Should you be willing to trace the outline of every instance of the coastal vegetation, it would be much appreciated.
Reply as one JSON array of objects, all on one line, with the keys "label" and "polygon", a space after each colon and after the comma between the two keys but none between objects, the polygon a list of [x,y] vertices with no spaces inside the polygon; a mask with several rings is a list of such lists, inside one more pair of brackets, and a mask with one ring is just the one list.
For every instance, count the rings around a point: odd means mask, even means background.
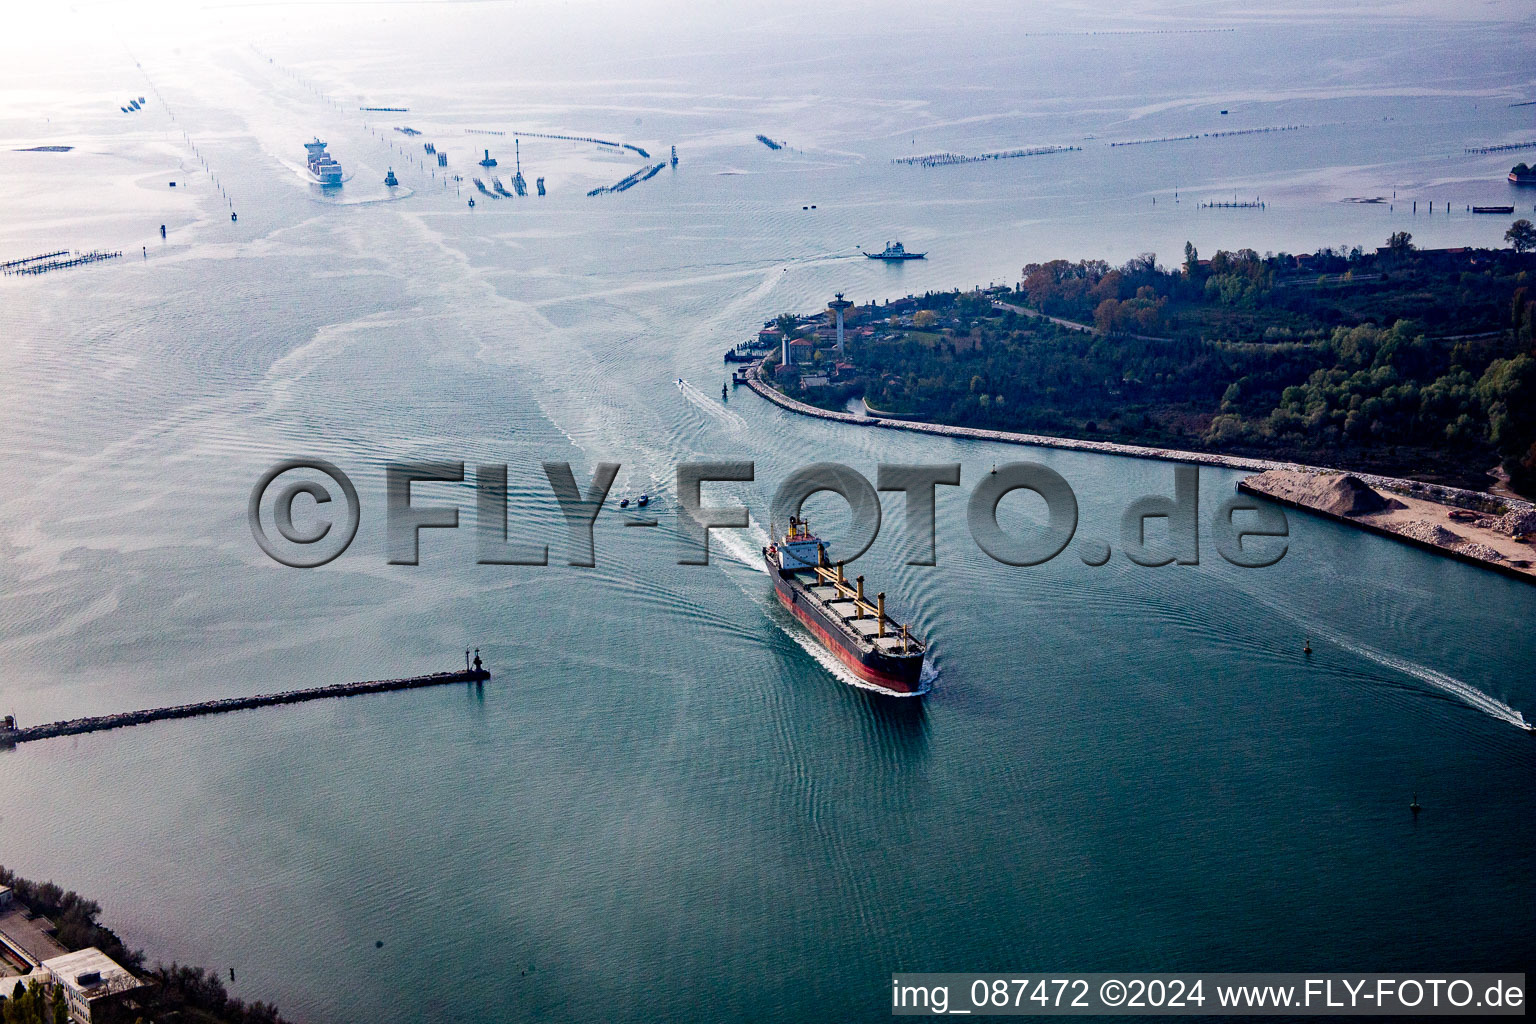
[{"label": "coastal vegetation", "polygon": [[[52,882],[39,883],[25,879],[0,865],[0,884],[12,888],[16,900],[54,924],[54,940],[71,951],[93,946],[149,984],[145,1009],[148,1020],[177,1020],[207,1024],[285,1024],[275,1006],[260,1002],[247,1003],[229,995],[217,974],[198,967],[159,963],[147,968],[144,952],[129,949],[116,933],[98,921],[100,905]],[[0,1002],[0,1023],[53,1024],[54,997],[40,990],[35,995],[24,988],[21,999],[15,998],[14,980],[0,979],[0,997],[9,997]]]},{"label": "coastal vegetation", "polygon": [[1516,489],[1536,494],[1536,259],[1515,237],[1507,250],[1418,250],[1407,232],[1396,232],[1377,251],[1327,249],[1301,256],[1240,250],[1203,258],[1188,244],[1180,266],[1164,268],[1150,252],[1117,267],[1098,260],[1029,264],[1016,289],[939,293],[857,310],[855,339],[839,361],[819,347],[809,362],[776,374],[790,395],[834,409],[859,396],[877,412],[992,429],[1015,430],[1343,465],[1485,489],[1490,468],[1501,465]]},{"label": "coastal vegetation", "polygon": [[1518,254],[1536,249],[1536,228],[1529,219],[1522,218],[1515,221],[1503,236],[1507,240]]},{"label": "coastal vegetation", "polygon": [[0,1004],[0,1021],[4,1024],[69,1024],[69,1014],[62,990],[55,988],[50,990],[34,980],[29,982],[16,981],[9,991],[0,994],[5,999]]}]

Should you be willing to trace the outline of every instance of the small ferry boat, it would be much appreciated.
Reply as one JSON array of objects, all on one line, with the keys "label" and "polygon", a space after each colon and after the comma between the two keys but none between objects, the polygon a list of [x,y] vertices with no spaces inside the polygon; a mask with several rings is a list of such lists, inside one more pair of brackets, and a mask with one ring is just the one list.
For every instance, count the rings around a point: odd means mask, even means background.
[{"label": "small ferry boat", "polygon": [[384,180],[384,184],[387,186],[392,187],[398,186],[398,179],[391,166],[388,171]]},{"label": "small ferry boat", "polygon": [[922,259],[926,258],[926,252],[916,253],[906,251],[902,243],[898,241],[893,243],[888,242],[886,247],[880,254],[864,252],[865,256],[870,259],[889,261],[900,261]]},{"label": "small ferry boat", "polygon": [[864,577],[859,576],[850,584],[845,578],[843,564],[829,564],[824,544],[810,532],[806,519],[792,517],[782,541],[762,549],[778,600],[817,637],[830,653],[862,680],[885,693],[904,697],[922,694],[921,676],[927,646],[904,624],[898,624],[886,615],[884,593],[877,594],[874,604],[865,599]]},{"label": "small ferry boat", "polygon": [[316,181],[323,186],[338,186],[342,185],[343,171],[341,165],[329,155],[326,149],[327,143],[316,137],[313,142],[304,144],[308,155],[307,165],[309,171]]}]

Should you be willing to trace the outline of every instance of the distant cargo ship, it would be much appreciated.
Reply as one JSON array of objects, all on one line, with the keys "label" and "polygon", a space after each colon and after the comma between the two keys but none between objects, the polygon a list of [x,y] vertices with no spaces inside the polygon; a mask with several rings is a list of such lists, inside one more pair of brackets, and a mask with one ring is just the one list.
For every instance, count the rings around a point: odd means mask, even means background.
[{"label": "distant cargo ship", "polygon": [[926,258],[926,253],[914,253],[906,251],[900,241],[888,244],[880,254],[864,252],[865,257],[870,259],[890,261],[900,261],[922,259]]},{"label": "distant cargo ship", "polygon": [[307,166],[316,181],[323,186],[338,186],[342,184],[343,171],[341,165],[326,152],[327,143],[316,137],[314,141],[305,145],[308,155]]},{"label": "distant cargo ship", "polygon": [[885,614],[885,594],[877,594],[874,605],[865,600],[863,576],[857,577],[851,586],[844,578],[843,564],[829,565],[823,543],[810,532],[806,520],[792,517],[783,541],[762,550],[779,601],[804,624],[837,659],[862,680],[889,694],[907,696],[922,693],[921,678],[926,647],[905,625],[896,623]]}]

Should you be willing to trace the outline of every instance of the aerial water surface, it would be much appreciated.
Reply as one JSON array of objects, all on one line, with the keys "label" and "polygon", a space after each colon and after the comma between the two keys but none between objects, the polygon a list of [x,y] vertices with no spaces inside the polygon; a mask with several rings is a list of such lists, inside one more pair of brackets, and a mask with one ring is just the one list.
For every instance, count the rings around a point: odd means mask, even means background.
[{"label": "aerial water surface", "polygon": [[[1525,4],[1035,5],[398,4],[29,7],[0,44],[0,260],[60,249],[122,250],[120,260],[0,283],[0,711],[30,722],[450,668],[476,646],[494,674],[486,687],[421,690],[158,724],[0,751],[0,863],[97,898],[107,923],[155,958],[237,969],[233,992],[305,1021],[883,1019],[892,970],[1523,970],[1536,955],[1536,742],[1518,726],[1536,712],[1529,585],[1294,512],[1286,558],[1265,570],[1220,561],[1206,533],[1200,566],[1085,565],[1073,549],[1034,569],[999,565],[978,550],[964,524],[968,491],[995,463],[1034,459],[1064,475],[1081,505],[1079,536],[1118,545],[1120,512],[1138,496],[1173,492],[1172,464],[865,429],[790,415],[742,389],[721,402],[722,354],[778,313],[1016,280],[1026,262],[1244,247],[1276,252],[1382,243],[1400,229],[1424,246],[1499,245],[1508,221],[1463,209],[1512,199],[1503,175],[1520,154],[1464,151],[1535,139],[1536,32]],[[884,529],[857,567],[933,645],[930,693],[896,702],[850,687],[775,600],[759,559],[772,492],[798,466],[841,461],[873,479],[877,463],[961,463],[962,487],[939,489],[936,567],[912,566],[900,496],[886,495]],[[383,467],[404,459],[509,465],[511,539],[550,544],[548,567],[476,565],[473,484],[417,484],[417,503],[458,505],[460,529],[423,531],[419,566],[386,563]],[[283,568],[260,553],[245,519],[250,488],[274,462],[304,455],[330,460],[358,484],[362,524],[347,554],[317,570]],[[753,527],[713,534],[711,566],[679,566],[674,471],[685,460],[753,460],[753,482],[709,485],[710,502],[750,506]],[[590,568],[572,568],[543,461],[622,464]],[[901,157],[1045,147],[1074,151],[937,168],[893,163]],[[302,144],[319,136],[350,176],[338,191],[308,182]],[[513,176],[517,159],[548,195],[490,199],[468,179]],[[629,530],[614,501],[644,492],[662,526]],[[848,512],[824,495],[809,506],[836,551]],[[1203,468],[1201,508],[1214,509],[1240,475]],[[860,256],[898,239],[929,258],[890,266]],[[586,195],[671,156],[680,161],[622,193]],[[1015,528],[1040,511],[1016,495],[1002,509]],[[1235,196],[1262,209],[1200,209]]]}]

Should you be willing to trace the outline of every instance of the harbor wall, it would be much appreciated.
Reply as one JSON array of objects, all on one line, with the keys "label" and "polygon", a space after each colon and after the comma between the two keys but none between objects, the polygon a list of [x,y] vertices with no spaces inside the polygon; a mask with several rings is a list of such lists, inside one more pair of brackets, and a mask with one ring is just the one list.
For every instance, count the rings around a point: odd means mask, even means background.
[{"label": "harbor wall", "polygon": [[458,683],[480,683],[490,679],[490,672],[481,668],[392,679],[334,684],[321,687],[201,702],[101,716],[86,717],[0,731],[0,746],[64,736],[103,731],[170,719],[185,718],[323,699]]},{"label": "harbor wall", "polygon": [[1449,486],[1326,467],[1248,457],[1013,432],[947,425],[918,420],[884,419],[876,415],[865,417],[822,409],[788,397],[760,378],[761,362],[747,371],[747,385],[763,398],[793,413],[868,427],[876,427],[961,438],[1211,466],[1250,472],[1285,470],[1315,474],[1350,473],[1373,487],[1464,508],[1487,512],[1494,504],[1510,511],[1533,508],[1530,502]]}]

